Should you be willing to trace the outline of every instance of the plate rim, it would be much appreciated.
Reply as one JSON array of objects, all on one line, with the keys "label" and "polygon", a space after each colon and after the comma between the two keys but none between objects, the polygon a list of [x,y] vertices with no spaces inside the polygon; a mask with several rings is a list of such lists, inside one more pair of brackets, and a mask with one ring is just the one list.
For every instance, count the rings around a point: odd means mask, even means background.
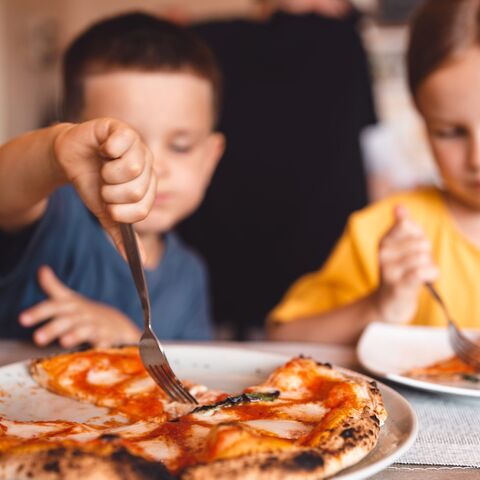
[{"label": "plate rim", "polygon": [[[402,443],[397,446],[395,450],[388,455],[375,461],[373,464],[364,466],[357,470],[345,473],[342,470],[332,477],[336,480],[346,480],[363,479],[368,477],[383,470],[392,464],[412,447],[417,437],[419,428],[418,418],[415,411],[409,401],[398,392],[391,387],[365,374],[347,368],[332,364],[333,367],[346,374],[355,377],[359,377],[368,381],[375,381],[381,392],[383,397],[387,396],[392,403],[400,403],[407,412],[411,427]],[[294,356],[277,352],[271,352],[238,346],[232,346],[191,343],[181,343],[169,342],[164,346],[167,356],[175,350],[180,352],[194,349],[203,350],[210,350],[214,349],[226,352],[234,350],[238,353],[247,355],[252,354],[267,358],[284,363],[294,357]],[[25,371],[28,375],[28,365],[33,359],[28,359],[0,366],[0,377],[4,369],[24,367]],[[391,418],[391,416],[389,412],[386,422]],[[356,464],[346,469],[355,468]],[[378,441],[376,445],[372,452],[378,447]]]},{"label": "plate rim", "polygon": [[[364,329],[356,347],[356,352],[359,363],[365,370],[376,377],[395,382],[395,383],[412,388],[439,394],[445,394],[473,398],[480,398],[480,389],[477,390],[430,382],[425,380],[415,379],[396,373],[389,372],[376,368],[370,362],[366,361],[364,355],[366,340],[371,331],[380,326],[390,328],[393,330],[398,329],[414,331],[426,331],[430,329],[437,332],[446,331],[446,327],[439,327],[416,325],[401,325],[385,324],[381,322],[372,322]],[[471,331],[480,331],[475,329],[468,329]]]}]

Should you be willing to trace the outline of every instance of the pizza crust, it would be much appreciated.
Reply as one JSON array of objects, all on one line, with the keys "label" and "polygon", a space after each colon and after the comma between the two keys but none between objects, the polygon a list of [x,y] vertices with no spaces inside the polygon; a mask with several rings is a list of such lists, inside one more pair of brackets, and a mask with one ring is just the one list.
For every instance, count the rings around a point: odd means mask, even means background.
[{"label": "pizza crust", "polygon": [[329,477],[337,472],[355,464],[365,457],[376,445],[380,431],[381,421],[373,410],[366,408],[357,418],[349,418],[335,429],[324,443],[315,448],[307,447],[294,447],[286,451],[264,453],[244,456],[191,467],[185,470],[181,476],[181,480],[208,480],[214,478],[226,478],[233,480],[317,480]]},{"label": "pizza crust", "polygon": [[29,370],[30,374],[35,382],[42,387],[49,390],[49,382],[48,375],[42,365],[45,358],[41,358],[39,359],[35,359],[30,362]]},{"label": "pizza crust", "polygon": [[131,454],[122,448],[108,448],[102,447],[98,449],[67,447],[61,445],[50,444],[46,445],[25,445],[0,454],[0,480],[107,480],[174,480],[172,476],[159,462],[151,462]]}]

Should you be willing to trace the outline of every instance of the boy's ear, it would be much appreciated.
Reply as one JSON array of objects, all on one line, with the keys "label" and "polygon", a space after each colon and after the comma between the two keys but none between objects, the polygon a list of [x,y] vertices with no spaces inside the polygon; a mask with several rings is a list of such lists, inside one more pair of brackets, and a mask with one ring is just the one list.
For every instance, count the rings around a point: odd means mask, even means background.
[{"label": "boy's ear", "polygon": [[209,155],[208,164],[209,174],[212,175],[225,150],[226,140],[225,135],[219,132],[215,132],[210,135],[209,143],[210,141],[209,151]]}]

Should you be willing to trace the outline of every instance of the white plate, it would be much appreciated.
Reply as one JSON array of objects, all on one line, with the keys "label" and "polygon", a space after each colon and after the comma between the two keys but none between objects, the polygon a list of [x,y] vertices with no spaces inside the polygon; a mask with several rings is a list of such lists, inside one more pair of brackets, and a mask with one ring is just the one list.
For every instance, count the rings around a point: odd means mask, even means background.
[{"label": "white plate", "polygon": [[[285,363],[290,357],[282,355],[232,348],[206,346],[170,345],[166,347],[168,357],[179,377],[187,379],[233,393],[239,392],[248,386],[260,383],[277,367]],[[105,409],[82,403],[52,394],[37,386],[28,373],[26,363],[16,363],[0,369],[0,416],[19,421],[36,420],[47,420],[94,421],[101,423],[108,419]],[[379,384],[388,414],[388,418],[381,432],[377,446],[369,455],[356,465],[339,473],[335,478],[345,480],[366,478],[387,467],[408,450],[415,440],[417,432],[417,421],[415,413],[405,399],[389,387]],[[353,375],[360,375],[349,370],[341,369],[347,373]]]},{"label": "white plate", "polygon": [[365,330],[357,346],[357,355],[362,366],[374,375],[409,386],[429,391],[475,397],[480,397],[480,384],[475,384],[468,382],[456,383],[440,382],[436,383],[428,381],[414,379],[403,375],[408,370],[418,367],[424,367],[441,360],[452,356],[453,352],[449,344],[447,330],[443,328],[397,325],[381,323],[372,323]]}]

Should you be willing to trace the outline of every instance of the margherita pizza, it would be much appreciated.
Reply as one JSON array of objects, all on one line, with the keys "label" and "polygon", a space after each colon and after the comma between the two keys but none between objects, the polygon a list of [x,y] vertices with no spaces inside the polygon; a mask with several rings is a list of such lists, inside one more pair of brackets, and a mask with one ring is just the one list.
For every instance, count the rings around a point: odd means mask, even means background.
[{"label": "margherita pizza", "polygon": [[122,419],[107,425],[70,422],[58,419],[46,422],[22,422],[0,419],[0,479],[133,479],[175,478],[193,480],[220,478],[238,479],[318,479],[330,476],[362,459],[375,445],[386,414],[380,393],[374,382],[369,382],[358,376],[350,376],[326,364],[320,364],[308,358],[297,357],[273,371],[266,381],[233,396],[184,382],[199,403],[197,407],[170,401],[143,369],[136,347],[70,353],[32,362],[31,371],[33,378],[42,386],[55,393],[108,408],[119,415]]}]

